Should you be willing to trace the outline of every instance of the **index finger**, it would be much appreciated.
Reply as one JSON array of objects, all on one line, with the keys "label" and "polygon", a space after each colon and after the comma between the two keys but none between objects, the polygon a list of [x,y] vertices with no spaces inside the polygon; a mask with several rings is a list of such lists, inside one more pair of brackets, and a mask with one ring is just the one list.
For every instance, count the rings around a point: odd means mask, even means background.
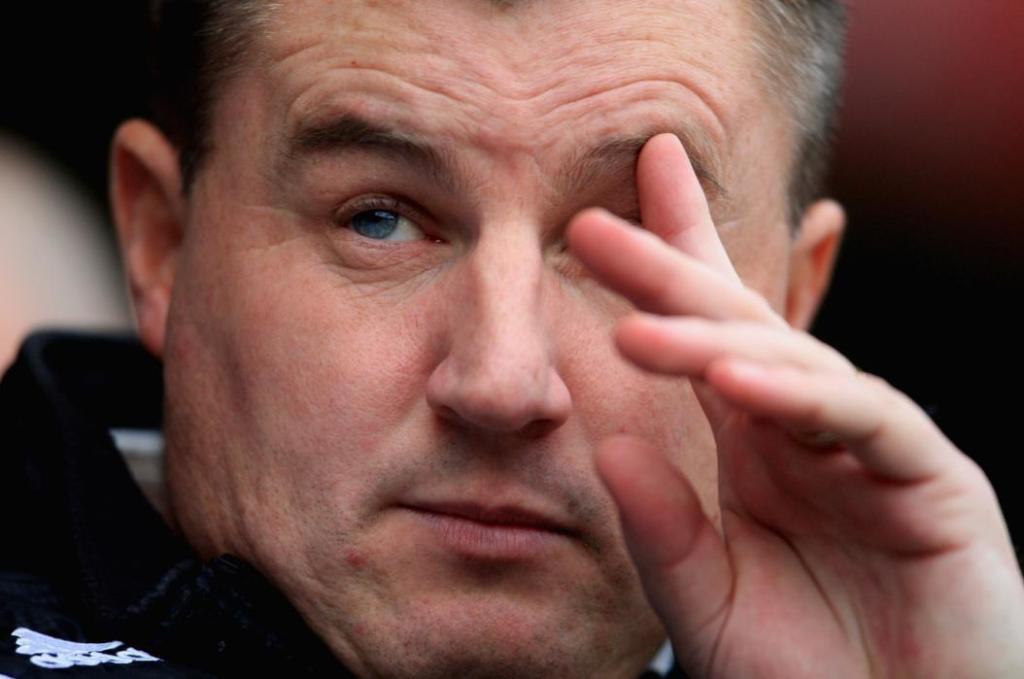
[{"label": "index finger", "polygon": [[771,307],[765,298],[724,275],[704,262],[671,246],[649,231],[634,226],[600,208],[590,208],[575,216],[567,229],[566,237],[571,250],[586,268],[606,287],[624,296],[642,310],[661,315],[694,315],[713,320],[751,320],[785,327],[789,326]]},{"label": "index finger", "polygon": [[706,196],[681,141],[674,134],[664,133],[652,137],[641,150],[637,166],[637,187],[643,226],[672,246],[698,259],[736,283],[741,284],[740,278],[730,260],[713,222]]}]

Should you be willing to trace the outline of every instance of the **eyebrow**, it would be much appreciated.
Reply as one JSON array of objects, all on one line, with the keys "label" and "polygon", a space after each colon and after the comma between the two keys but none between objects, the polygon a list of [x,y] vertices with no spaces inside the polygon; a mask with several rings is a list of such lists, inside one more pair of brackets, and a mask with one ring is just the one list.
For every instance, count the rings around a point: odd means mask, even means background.
[{"label": "eyebrow", "polygon": [[463,188],[455,159],[452,155],[402,132],[351,114],[344,114],[330,119],[299,126],[286,140],[284,156],[286,165],[293,166],[315,156],[335,155],[354,150],[363,150],[407,163],[411,162],[428,175],[434,182],[452,190]]},{"label": "eyebrow", "polygon": [[652,137],[663,132],[672,132],[680,139],[696,176],[702,186],[708,201],[728,201],[728,193],[718,178],[720,174],[713,147],[703,134],[687,128],[666,129],[654,128],[647,132],[612,138],[578,155],[567,164],[565,190],[570,196],[584,189],[603,175],[616,175],[629,171],[635,178],[635,167],[641,150]]},{"label": "eyebrow", "polygon": [[[457,160],[452,153],[394,128],[348,113],[344,113],[328,119],[301,124],[286,139],[284,156],[287,166],[293,166],[315,156],[336,155],[355,150],[361,150],[415,165],[435,183],[455,192],[466,190],[468,173],[459,172]],[[565,195],[575,195],[603,176],[629,175],[635,178],[635,164],[642,148],[653,135],[670,130],[681,140],[698,179],[702,185],[709,201],[727,199],[727,192],[719,181],[713,148],[704,134],[682,127],[671,130],[656,128],[644,133],[613,137],[594,147],[573,155],[562,170],[559,185]]]}]

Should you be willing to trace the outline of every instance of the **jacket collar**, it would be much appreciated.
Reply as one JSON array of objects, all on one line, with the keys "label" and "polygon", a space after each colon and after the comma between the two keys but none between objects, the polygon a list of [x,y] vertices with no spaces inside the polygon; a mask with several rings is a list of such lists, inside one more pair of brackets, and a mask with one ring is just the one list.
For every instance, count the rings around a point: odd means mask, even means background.
[{"label": "jacket collar", "polygon": [[109,433],[112,428],[157,429],[160,424],[163,392],[161,366],[135,339],[44,332],[30,337],[0,384],[0,440],[6,448],[0,458],[0,510],[14,524],[10,550],[0,560],[0,569],[32,572],[52,581],[67,603],[68,610],[96,635],[121,637],[155,654],[234,675],[250,667],[255,675],[277,667],[290,676],[346,673],[285,599],[260,574],[239,560],[226,555],[204,564],[168,526],[139,490]]},{"label": "jacket collar", "polygon": [[46,558],[41,565],[82,611],[104,620],[138,600],[168,567],[192,556],[185,544],[174,536],[134,483],[107,430],[113,427],[159,428],[162,399],[162,384],[160,364],[129,338],[90,339],[79,335],[48,333],[32,336],[23,346],[18,358],[0,385],[0,400],[7,464],[17,463],[21,474],[7,475],[10,481],[20,477],[25,482],[10,490],[34,520],[23,524],[21,553]]}]

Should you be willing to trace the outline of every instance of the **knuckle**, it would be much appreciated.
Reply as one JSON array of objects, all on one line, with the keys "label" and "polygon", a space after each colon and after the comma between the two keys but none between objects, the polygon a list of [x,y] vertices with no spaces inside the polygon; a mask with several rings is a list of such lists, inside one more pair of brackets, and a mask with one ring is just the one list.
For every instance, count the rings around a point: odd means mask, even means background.
[{"label": "knuckle", "polygon": [[858,378],[866,384],[869,390],[871,390],[875,395],[880,397],[897,393],[895,389],[886,379],[874,374],[861,371],[858,374]]},{"label": "knuckle", "polygon": [[885,429],[895,426],[903,428],[911,425],[922,434],[931,436],[929,432],[941,434],[925,411],[908,395],[894,386],[884,378],[872,374],[860,373],[861,378],[868,384],[870,397],[877,402],[880,415],[880,427]]},{"label": "knuckle", "polygon": [[905,394],[894,387],[885,379],[877,375],[866,373],[860,373],[861,377],[867,384],[871,398],[877,401],[883,414],[882,420],[897,417],[907,412],[909,407],[917,408]]},{"label": "knuckle", "polygon": [[817,399],[809,399],[805,404],[803,408],[802,418],[808,426],[817,428],[826,426],[828,421],[832,419],[830,415],[831,410],[829,404]]},{"label": "knuckle", "polygon": [[834,364],[839,368],[853,374],[857,374],[857,370],[854,364],[848,358],[835,348],[810,335],[807,335],[810,341],[820,348],[828,358],[830,362]]}]

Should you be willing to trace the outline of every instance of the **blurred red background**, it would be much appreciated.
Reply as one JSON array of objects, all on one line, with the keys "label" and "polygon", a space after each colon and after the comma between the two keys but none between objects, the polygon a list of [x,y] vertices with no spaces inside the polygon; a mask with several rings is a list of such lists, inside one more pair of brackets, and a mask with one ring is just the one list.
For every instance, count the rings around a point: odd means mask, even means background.
[{"label": "blurred red background", "polygon": [[[915,219],[902,228],[923,230],[910,236],[941,242],[953,252],[1016,266],[1024,244],[1024,205],[1020,196],[1024,174],[1024,1],[1010,0],[859,0],[853,4],[845,101],[834,183],[845,199],[864,211],[884,213],[910,211],[929,216],[928,224]],[[866,221],[860,228],[873,228],[881,225]]]}]

